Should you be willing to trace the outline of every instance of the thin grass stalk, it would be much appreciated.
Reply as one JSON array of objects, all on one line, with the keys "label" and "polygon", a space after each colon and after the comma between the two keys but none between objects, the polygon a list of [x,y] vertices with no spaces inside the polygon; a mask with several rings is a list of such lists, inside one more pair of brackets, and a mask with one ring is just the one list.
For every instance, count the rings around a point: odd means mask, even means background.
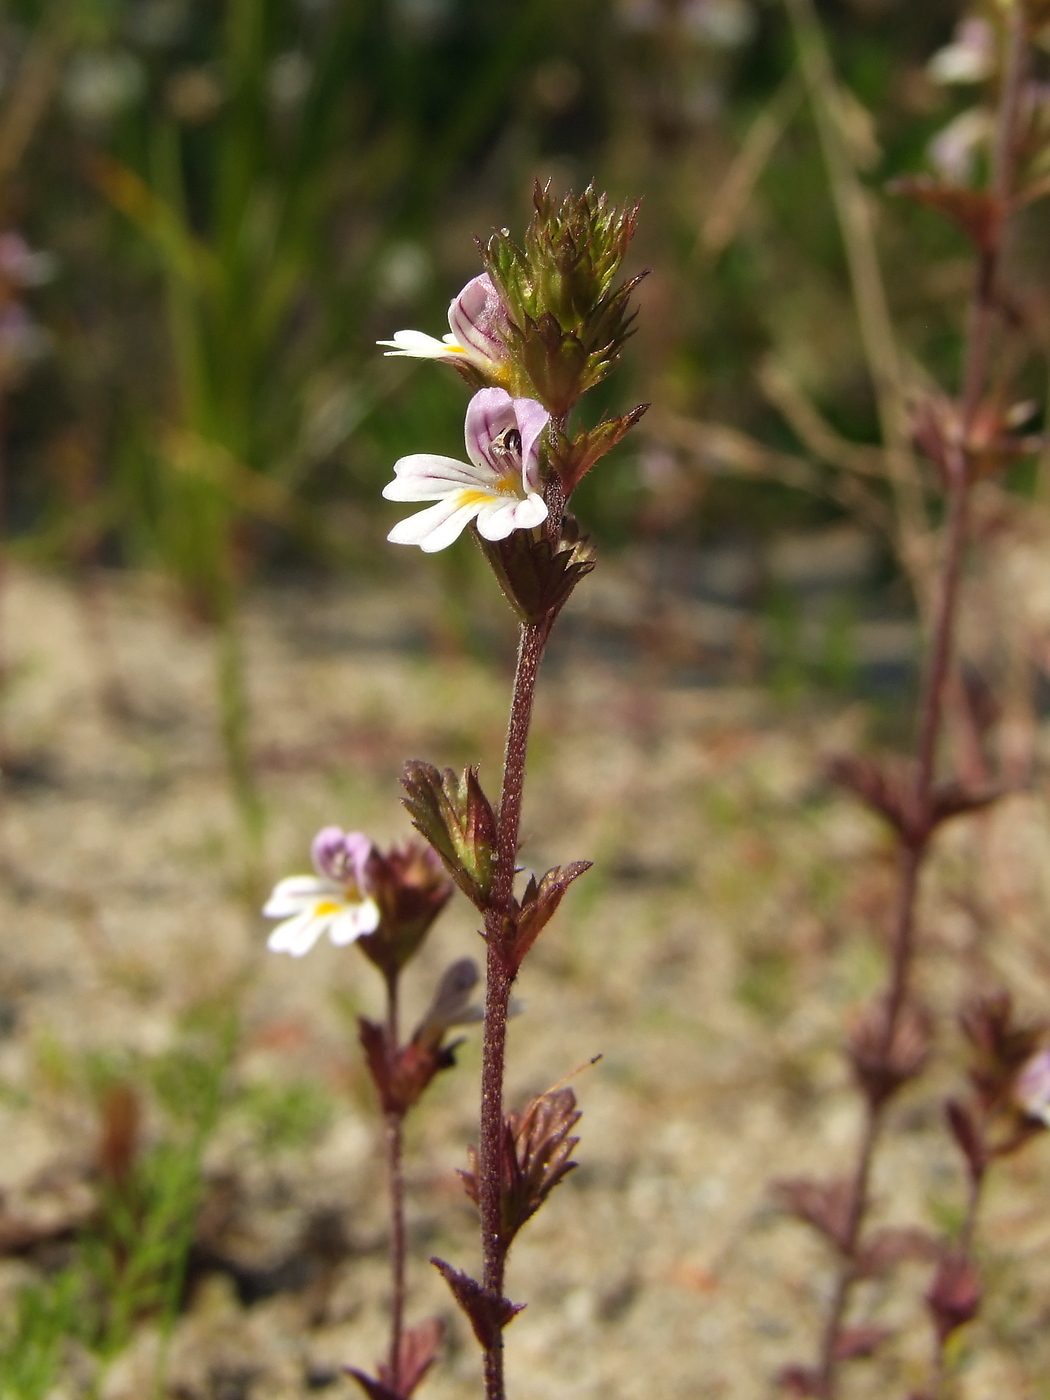
[{"label": "thin grass stalk", "polygon": [[[1018,5],[1012,15],[990,186],[998,211],[995,234],[981,253],[966,332],[961,401],[962,438],[949,463],[948,508],[936,606],[921,700],[913,795],[920,836],[902,842],[893,953],[879,1052],[887,1058],[909,995],[915,952],[915,917],[922,872],[930,848],[932,795],[936,755],[944,718],[945,689],[951,659],[959,598],[959,586],[966,543],[971,476],[965,443],[985,390],[1012,191],[1018,109],[1023,85],[1026,35],[1023,16]],[[842,1259],[823,1333],[818,1370],[821,1400],[836,1400],[838,1368],[837,1345],[858,1272],[858,1245],[870,1202],[870,1177],[883,1123],[883,1106],[869,1096],[852,1182]],[[971,1198],[968,1219],[975,1221],[979,1202],[977,1194]],[[809,0],[788,0],[790,6]]]},{"label": "thin grass stalk", "polygon": [[61,76],[68,40],[62,28],[63,4],[52,5],[37,27],[11,83],[0,117],[0,185],[12,176],[18,168],[35,133],[46,114]]},{"label": "thin grass stalk", "polygon": [[173,1339],[186,1286],[187,1274],[202,1194],[204,1155],[221,1110],[226,1081],[236,1048],[240,1027],[236,1014],[231,1014],[224,1021],[219,1037],[216,1057],[188,1154],[191,1167],[190,1188],[184,1212],[174,1231],[171,1246],[171,1265],[160,1308],[160,1346],[154,1373],[151,1400],[161,1400],[167,1392],[167,1373]]},{"label": "thin grass stalk", "polygon": [[219,626],[216,661],[221,733],[233,798],[249,845],[249,879],[254,882],[261,854],[265,823],[265,811],[252,761],[250,743],[250,715],[243,650],[235,607],[231,603],[223,606]]},{"label": "thin grass stalk", "polygon": [[924,612],[932,603],[926,546],[929,524],[919,476],[910,442],[909,422],[902,387],[901,362],[881,270],[868,194],[861,184],[845,146],[834,110],[837,84],[819,20],[811,0],[784,0],[797,46],[800,66],[810,99],[848,265],[862,345],[871,378],[897,521],[897,549]]}]

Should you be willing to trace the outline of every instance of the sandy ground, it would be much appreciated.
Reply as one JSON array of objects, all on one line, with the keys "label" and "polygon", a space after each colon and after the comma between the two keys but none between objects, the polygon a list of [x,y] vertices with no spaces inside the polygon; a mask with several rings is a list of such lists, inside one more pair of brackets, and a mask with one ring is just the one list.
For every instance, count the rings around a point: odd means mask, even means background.
[{"label": "sandy ground", "polygon": [[[542,677],[524,825],[530,866],[594,860],[525,968],[510,1046],[510,1102],[519,1103],[599,1052],[605,1058],[575,1081],[582,1110],[580,1167],[518,1240],[508,1290],[528,1307],[507,1334],[513,1400],[769,1398],[780,1366],[808,1358],[832,1273],[824,1247],[769,1204],[771,1177],[847,1170],[859,1114],[838,1049],[845,1019],[880,982],[879,932],[893,875],[885,833],[819,778],[821,755],[862,742],[871,720],[862,706],[784,709],[757,688],[676,686],[656,660],[588,658],[582,667],[561,650]],[[99,1128],[83,1068],[101,1055],[153,1057],[178,1044],[187,1011],[209,995],[239,1007],[241,1028],[229,1088],[231,1105],[247,1086],[314,1084],[329,1112],[298,1146],[270,1145],[231,1107],[207,1152],[208,1179],[229,1192],[221,1248],[272,1285],[245,1307],[227,1269],[200,1277],[173,1337],[167,1392],[184,1400],[274,1400],[313,1393],[356,1394],[341,1364],[369,1366],[384,1348],[385,1211],[376,1122],[345,1010],[380,1011],[378,978],[358,952],[321,947],[300,962],[267,954],[216,737],[210,636],[178,619],[149,579],[117,578],[104,585],[113,655],[134,714],[120,723],[101,706],[100,660],[71,587],[58,579],[18,571],[5,603],[15,673],[4,722],[13,763],[0,808],[4,956],[0,974],[0,1187],[7,1210],[44,1216],[83,1191]],[[267,809],[265,879],[305,869],[310,835],[333,821],[386,842],[408,834],[396,782],[406,756],[453,764],[479,759],[490,790],[496,786],[508,685],[506,668],[422,646],[442,630],[434,594],[423,582],[402,592],[287,586],[254,597],[245,622],[256,748]],[[954,1011],[969,985],[1005,981],[1030,1013],[1048,1010],[1049,822],[1043,797],[1028,793],[945,833],[924,899],[922,985],[942,1028],[932,1071],[895,1105],[876,1180],[881,1220],[945,1225],[957,1218],[965,1189],[958,1159],[942,1128],[940,1098],[961,1083]],[[963,1400],[1050,1397],[1050,1143],[1040,1140],[997,1173],[981,1227],[987,1307],[956,1349],[956,1384]],[[450,1323],[450,1345],[421,1394],[439,1400],[478,1395],[478,1353],[426,1257],[476,1266],[473,1218],[453,1175],[473,1137],[479,1037],[474,1032],[408,1132],[413,1319],[436,1311]],[[921,1301],[928,1272],[910,1265],[858,1298],[860,1312],[900,1329],[881,1357],[850,1367],[849,1397],[897,1397],[923,1385],[929,1345]],[[421,1008],[443,964],[480,948],[467,902],[457,898],[412,974],[409,1001]],[[96,1382],[104,1400],[151,1396],[159,1339],[149,1320]],[[289,1268],[321,1229],[345,1241],[327,1270]],[[9,1300],[37,1265],[0,1260],[0,1286]],[[57,1397],[84,1394],[84,1360],[73,1357]]]}]

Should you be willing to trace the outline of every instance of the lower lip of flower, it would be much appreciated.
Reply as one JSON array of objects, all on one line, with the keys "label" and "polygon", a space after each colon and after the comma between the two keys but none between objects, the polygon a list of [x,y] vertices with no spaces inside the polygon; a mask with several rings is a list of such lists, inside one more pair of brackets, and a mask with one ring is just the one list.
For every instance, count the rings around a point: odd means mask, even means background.
[{"label": "lower lip of flower", "polygon": [[493,483],[492,491],[470,490],[464,490],[459,497],[461,507],[467,507],[482,506],[490,503],[497,496],[515,497],[519,494],[513,481],[507,478],[502,478]]},{"label": "lower lip of flower", "polygon": [[331,915],[339,913],[344,906],[330,900],[322,900],[315,905],[314,912],[315,917]]}]

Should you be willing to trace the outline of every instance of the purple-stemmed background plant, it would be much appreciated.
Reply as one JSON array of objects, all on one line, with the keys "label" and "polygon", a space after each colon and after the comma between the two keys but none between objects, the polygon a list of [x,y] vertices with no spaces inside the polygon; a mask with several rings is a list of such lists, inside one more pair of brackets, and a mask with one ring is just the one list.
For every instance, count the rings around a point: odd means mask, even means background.
[{"label": "purple-stemmed background plant", "polygon": [[[940,1243],[920,1231],[869,1230],[872,1173],[889,1105],[899,1090],[922,1072],[930,1055],[934,1026],[913,985],[922,940],[916,917],[922,878],[937,830],[949,819],[986,808],[1007,792],[1006,782],[939,775],[949,689],[954,683],[954,649],[974,487],[981,478],[1001,470],[1033,447],[1014,432],[1000,343],[1018,321],[1004,268],[1011,220],[1016,211],[1047,192],[1030,159],[1043,148],[1045,98],[1031,76],[1032,45],[1047,27],[1046,6],[1017,3],[962,30],[956,47],[980,48],[981,70],[966,70],[995,84],[995,118],[985,187],[926,176],[899,181],[896,190],[941,212],[963,228],[976,247],[977,261],[958,397],[926,393],[913,408],[914,441],[935,469],[943,503],[943,521],[927,605],[927,643],[914,753],[907,762],[843,756],[832,764],[832,774],[889,823],[896,837],[898,875],[885,989],[857,1020],[847,1043],[847,1055],[864,1108],[854,1164],[846,1177],[825,1182],[802,1179],[778,1182],[775,1193],[783,1207],[816,1228],[833,1246],[838,1260],[815,1365],[786,1368],[781,1384],[794,1395],[838,1400],[843,1362],[871,1354],[888,1336],[885,1330],[850,1316],[856,1285],[908,1257],[930,1258],[935,1272],[926,1299],[935,1335],[929,1387],[913,1400],[940,1400],[946,1384],[945,1344],[978,1310],[981,1289],[972,1246],[984,1178],[992,1160],[1015,1150],[1045,1122],[1045,1057],[1038,1054],[1042,1030],[1014,1025],[1009,998],[988,995],[966,1007],[961,1020],[975,1057],[972,1099],[947,1104],[947,1122],[965,1158],[970,1189],[960,1236]],[[807,14],[802,0],[792,0],[794,13]]]}]

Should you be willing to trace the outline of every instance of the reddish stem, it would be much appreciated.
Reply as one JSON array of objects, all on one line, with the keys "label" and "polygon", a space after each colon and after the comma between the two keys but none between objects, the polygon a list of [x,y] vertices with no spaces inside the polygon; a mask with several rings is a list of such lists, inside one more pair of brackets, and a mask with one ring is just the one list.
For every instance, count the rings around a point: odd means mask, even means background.
[{"label": "reddish stem", "polygon": [[[400,1360],[406,1296],[406,1262],[405,1199],[403,1165],[403,1120],[401,1114],[390,1111],[385,1116],[388,1182],[390,1197],[391,1227],[390,1252],[391,1278],[391,1328],[389,1358],[390,1370],[396,1384],[400,1378]],[[387,975],[387,1007],[386,1028],[389,1053],[395,1056],[399,1047],[399,991],[398,974],[396,970]]]},{"label": "reddish stem", "polygon": [[[481,1221],[484,1289],[502,1298],[507,1253],[501,1230],[501,1168],[504,1115],[503,1102],[507,1014],[513,975],[509,972],[503,951],[505,919],[511,912],[529,731],[538,670],[553,620],[549,618],[541,622],[522,624],[506,745],[497,834],[496,864],[491,908],[486,917],[487,965],[479,1146],[479,1205]],[[498,1330],[485,1356],[486,1400],[505,1400],[502,1335]]]},{"label": "reddish stem", "polygon": [[[1013,13],[998,121],[991,189],[998,211],[993,232],[981,254],[968,324],[960,410],[961,438],[949,463],[948,512],[936,610],[922,694],[914,776],[913,805],[921,835],[902,843],[892,961],[879,1049],[883,1058],[890,1052],[909,993],[915,950],[915,914],[922,870],[929,848],[935,763],[944,714],[944,695],[951,659],[965,546],[971,478],[965,443],[981,402],[988,373],[992,332],[997,309],[999,277],[1005,245],[1014,173],[1017,119],[1024,75],[1025,41],[1024,22],[1019,5]],[[824,1328],[818,1370],[821,1400],[836,1400],[838,1392],[837,1346],[857,1275],[860,1238],[870,1202],[870,1177],[883,1122],[882,1103],[869,1096],[853,1175],[847,1228],[841,1263]],[[971,1235],[980,1193],[971,1198],[968,1230]]]}]

